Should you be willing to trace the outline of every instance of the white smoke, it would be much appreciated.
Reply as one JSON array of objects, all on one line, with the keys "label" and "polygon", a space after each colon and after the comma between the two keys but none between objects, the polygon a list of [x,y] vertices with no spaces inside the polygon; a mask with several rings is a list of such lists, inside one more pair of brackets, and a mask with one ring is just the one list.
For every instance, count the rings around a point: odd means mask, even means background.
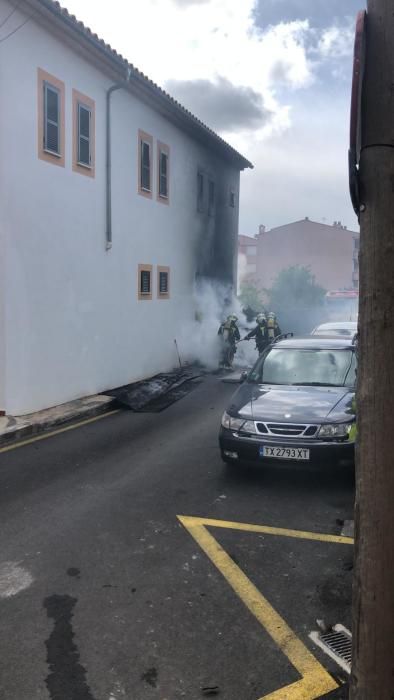
[{"label": "white smoke", "polygon": [[247,270],[247,258],[245,254],[239,252],[238,256],[238,260],[237,281],[237,292],[239,295],[240,291],[241,285],[244,280],[246,276]]},{"label": "white smoke", "polygon": [[[195,304],[195,318],[182,326],[177,337],[177,341],[182,361],[190,363],[199,362],[208,369],[216,369],[219,365],[221,345],[218,331],[221,323],[232,313],[236,314],[241,337],[242,339],[254,324],[249,324],[242,310],[241,304],[233,292],[232,288],[216,281],[204,279],[196,283],[193,296]],[[234,362],[234,367],[245,367],[252,366],[258,357],[255,344],[252,340],[237,344],[237,351]]]}]

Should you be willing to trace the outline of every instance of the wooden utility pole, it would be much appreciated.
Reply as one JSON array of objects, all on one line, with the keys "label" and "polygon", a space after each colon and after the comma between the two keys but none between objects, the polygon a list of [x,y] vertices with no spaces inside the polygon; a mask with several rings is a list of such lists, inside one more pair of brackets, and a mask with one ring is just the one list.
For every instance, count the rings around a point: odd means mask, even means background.
[{"label": "wooden utility pole", "polygon": [[368,0],[365,77],[362,101],[362,147],[360,165],[361,236],[360,241],[360,305],[359,376],[357,406],[358,430],[355,527],[356,534],[353,618],[353,661],[350,696],[351,700],[392,700],[394,696],[394,0]]}]

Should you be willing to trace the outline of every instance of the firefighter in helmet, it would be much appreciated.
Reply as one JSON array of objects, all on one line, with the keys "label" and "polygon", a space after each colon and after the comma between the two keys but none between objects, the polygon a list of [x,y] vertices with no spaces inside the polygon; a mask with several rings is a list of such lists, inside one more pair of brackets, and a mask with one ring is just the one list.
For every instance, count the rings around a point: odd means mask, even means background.
[{"label": "firefighter in helmet", "polygon": [[255,337],[256,347],[260,356],[269,343],[268,336],[267,320],[264,313],[259,313],[256,318],[256,327],[245,336],[244,340],[249,340]]},{"label": "firefighter in helmet", "polygon": [[221,357],[220,366],[226,368],[231,368],[236,350],[236,344],[240,339],[240,333],[237,325],[238,317],[234,314],[230,314],[224,322],[220,326],[218,332],[222,343],[221,352]]},{"label": "firefighter in helmet", "polygon": [[271,342],[282,333],[278,323],[275,312],[271,312],[268,314],[267,327],[268,341]]}]

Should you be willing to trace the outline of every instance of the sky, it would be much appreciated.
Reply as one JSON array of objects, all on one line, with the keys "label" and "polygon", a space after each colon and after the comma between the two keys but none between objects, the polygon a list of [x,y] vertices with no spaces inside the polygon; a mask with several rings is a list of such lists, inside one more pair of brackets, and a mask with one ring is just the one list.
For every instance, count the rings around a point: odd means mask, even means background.
[{"label": "sky", "polygon": [[241,177],[240,213],[240,233],[253,236],[261,223],[270,228],[307,217],[328,224],[338,221],[358,231],[348,192],[347,161],[349,112],[355,18],[357,11],[365,6],[364,0],[131,0],[63,0],[62,4],[138,68],[162,87],[255,164],[253,170],[244,171]]}]

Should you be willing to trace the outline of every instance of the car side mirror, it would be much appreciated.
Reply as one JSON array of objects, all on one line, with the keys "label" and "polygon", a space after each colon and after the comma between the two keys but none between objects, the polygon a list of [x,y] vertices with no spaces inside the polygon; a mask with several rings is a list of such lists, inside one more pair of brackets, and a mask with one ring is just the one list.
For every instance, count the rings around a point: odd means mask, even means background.
[{"label": "car side mirror", "polygon": [[240,379],[240,383],[242,383],[246,381],[248,377],[248,371],[245,370],[241,372]]}]

